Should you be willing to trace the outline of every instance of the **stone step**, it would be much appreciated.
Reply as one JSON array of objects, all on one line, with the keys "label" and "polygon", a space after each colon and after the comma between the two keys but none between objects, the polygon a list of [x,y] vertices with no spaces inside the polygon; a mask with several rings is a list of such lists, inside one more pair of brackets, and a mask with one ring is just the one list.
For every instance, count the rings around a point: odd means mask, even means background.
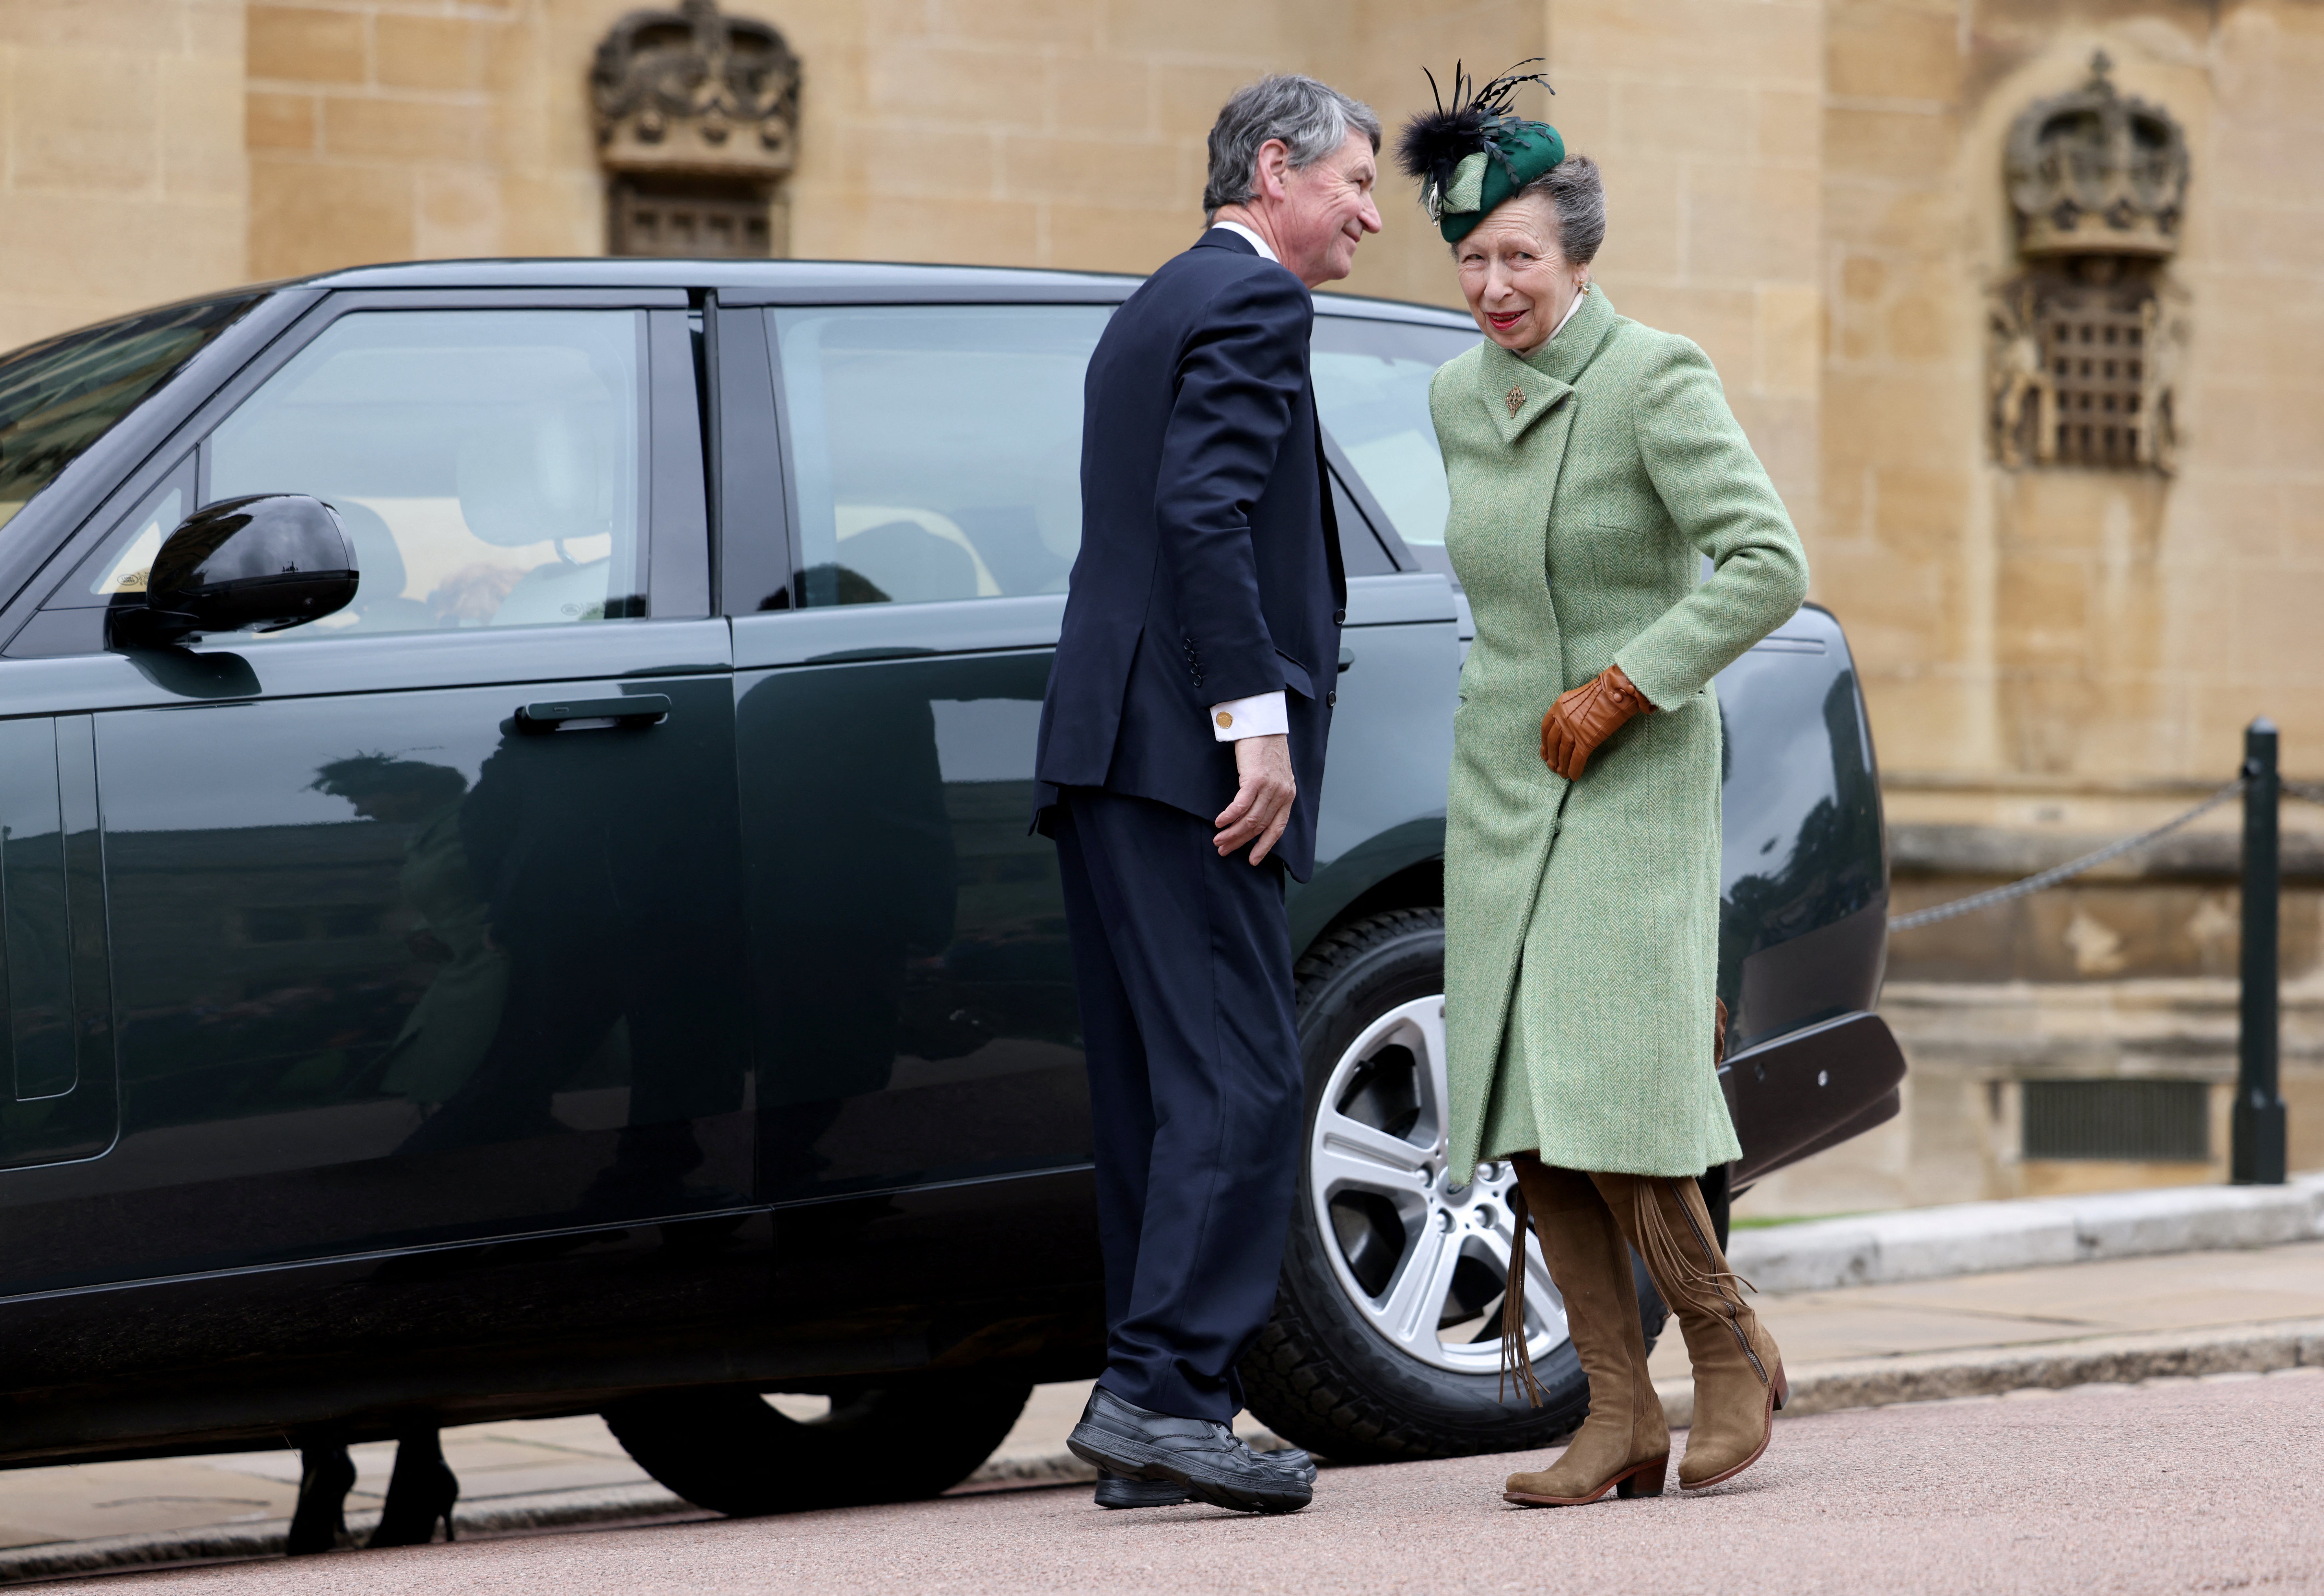
[{"label": "stone step", "polygon": [[2275,1245],[2324,1237],[2324,1174],[2311,1174],[2281,1186],[2192,1186],[2125,1192],[1954,1205],[1738,1230],[1729,1246],[1730,1266],[1763,1291],[1779,1293],[1896,1282],[2166,1253]]}]

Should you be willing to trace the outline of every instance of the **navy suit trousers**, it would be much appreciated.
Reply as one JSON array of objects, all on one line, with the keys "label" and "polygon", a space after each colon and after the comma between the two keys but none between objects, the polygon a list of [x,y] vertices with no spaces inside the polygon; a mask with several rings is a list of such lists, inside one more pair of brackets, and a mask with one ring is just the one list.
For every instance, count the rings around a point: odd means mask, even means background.
[{"label": "navy suit trousers", "polygon": [[1100,1383],[1131,1404],[1173,1416],[1229,1421],[1243,1403],[1236,1363],[1270,1316],[1296,1190],[1304,1092],[1295,1021],[1283,871],[1274,859],[1253,867],[1245,850],[1222,859],[1209,821],[1159,802],[1086,787],[1064,788],[1053,817],[1080,998],[1094,1127],[1097,1189],[1107,1296],[1108,1361]]}]

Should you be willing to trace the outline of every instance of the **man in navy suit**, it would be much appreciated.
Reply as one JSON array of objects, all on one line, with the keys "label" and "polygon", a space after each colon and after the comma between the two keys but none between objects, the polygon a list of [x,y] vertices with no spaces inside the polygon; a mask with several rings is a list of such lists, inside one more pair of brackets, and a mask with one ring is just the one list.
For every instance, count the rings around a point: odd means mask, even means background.
[{"label": "man in navy suit", "polygon": [[1109,1333],[1107,1368],[1070,1445],[1101,1470],[1101,1504],[1143,1506],[1195,1497],[1241,1510],[1291,1511],[1309,1501],[1313,1463],[1253,1454],[1229,1428],[1242,1399],[1234,1366],[1269,1316],[1296,1184],[1303,1098],[1283,879],[1309,874],[1346,595],[1309,368],[1313,287],[1347,276],[1358,243],[1382,225],[1372,195],[1380,125],[1370,109],[1312,78],[1278,75],[1231,98],[1209,135],[1208,232],[1148,280],[1111,318],[1087,370],[1082,478],[1084,530],[1039,732],[1040,822],[1059,848],[1091,1083]]}]

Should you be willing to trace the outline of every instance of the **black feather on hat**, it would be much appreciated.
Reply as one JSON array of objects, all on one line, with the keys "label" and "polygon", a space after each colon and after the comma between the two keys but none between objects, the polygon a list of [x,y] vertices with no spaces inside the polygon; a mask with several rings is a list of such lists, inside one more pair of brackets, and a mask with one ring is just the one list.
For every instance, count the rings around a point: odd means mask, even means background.
[{"label": "black feather on hat", "polygon": [[1543,60],[1532,57],[1477,87],[1456,61],[1453,101],[1448,108],[1432,72],[1427,74],[1437,105],[1434,112],[1419,114],[1408,121],[1398,141],[1397,157],[1404,172],[1423,184],[1424,201],[1450,240],[1464,234],[1482,213],[1468,213],[1465,225],[1458,225],[1443,210],[1443,198],[1454,183],[1456,168],[1473,155],[1486,154],[1506,182],[1492,182],[1488,188],[1504,197],[1563,159],[1563,146],[1554,128],[1516,115],[1509,104],[1521,86],[1536,81],[1554,94],[1546,76],[1520,70]]}]

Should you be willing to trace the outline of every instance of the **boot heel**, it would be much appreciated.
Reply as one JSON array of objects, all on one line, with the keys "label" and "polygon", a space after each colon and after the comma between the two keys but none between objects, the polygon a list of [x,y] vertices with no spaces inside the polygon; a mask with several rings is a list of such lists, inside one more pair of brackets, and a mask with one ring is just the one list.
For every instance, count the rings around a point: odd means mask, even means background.
[{"label": "boot heel", "polygon": [[458,1480],[443,1458],[438,1432],[415,1433],[401,1440],[380,1520],[366,1546],[379,1548],[427,1545],[432,1540],[437,1523],[442,1522],[447,1544],[456,1538],[452,1514],[459,1494]]},{"label": "boot heel", "polygon": [[1788,1399],[1789,1393],[1787,1378],[1782,1364],[1778,1362],[1774,1371],[1773,1389],[1774,1387],[1773,1409],[1778,1412],[1784,1408]]},{"label": "boot heel", "polygon": [[1622,1478],[1616,1486],[1618,1497],[1624,1499],[1660,1496],[1664,1491],[1669,1458],[1665,1455],[1638,1465]]}]

